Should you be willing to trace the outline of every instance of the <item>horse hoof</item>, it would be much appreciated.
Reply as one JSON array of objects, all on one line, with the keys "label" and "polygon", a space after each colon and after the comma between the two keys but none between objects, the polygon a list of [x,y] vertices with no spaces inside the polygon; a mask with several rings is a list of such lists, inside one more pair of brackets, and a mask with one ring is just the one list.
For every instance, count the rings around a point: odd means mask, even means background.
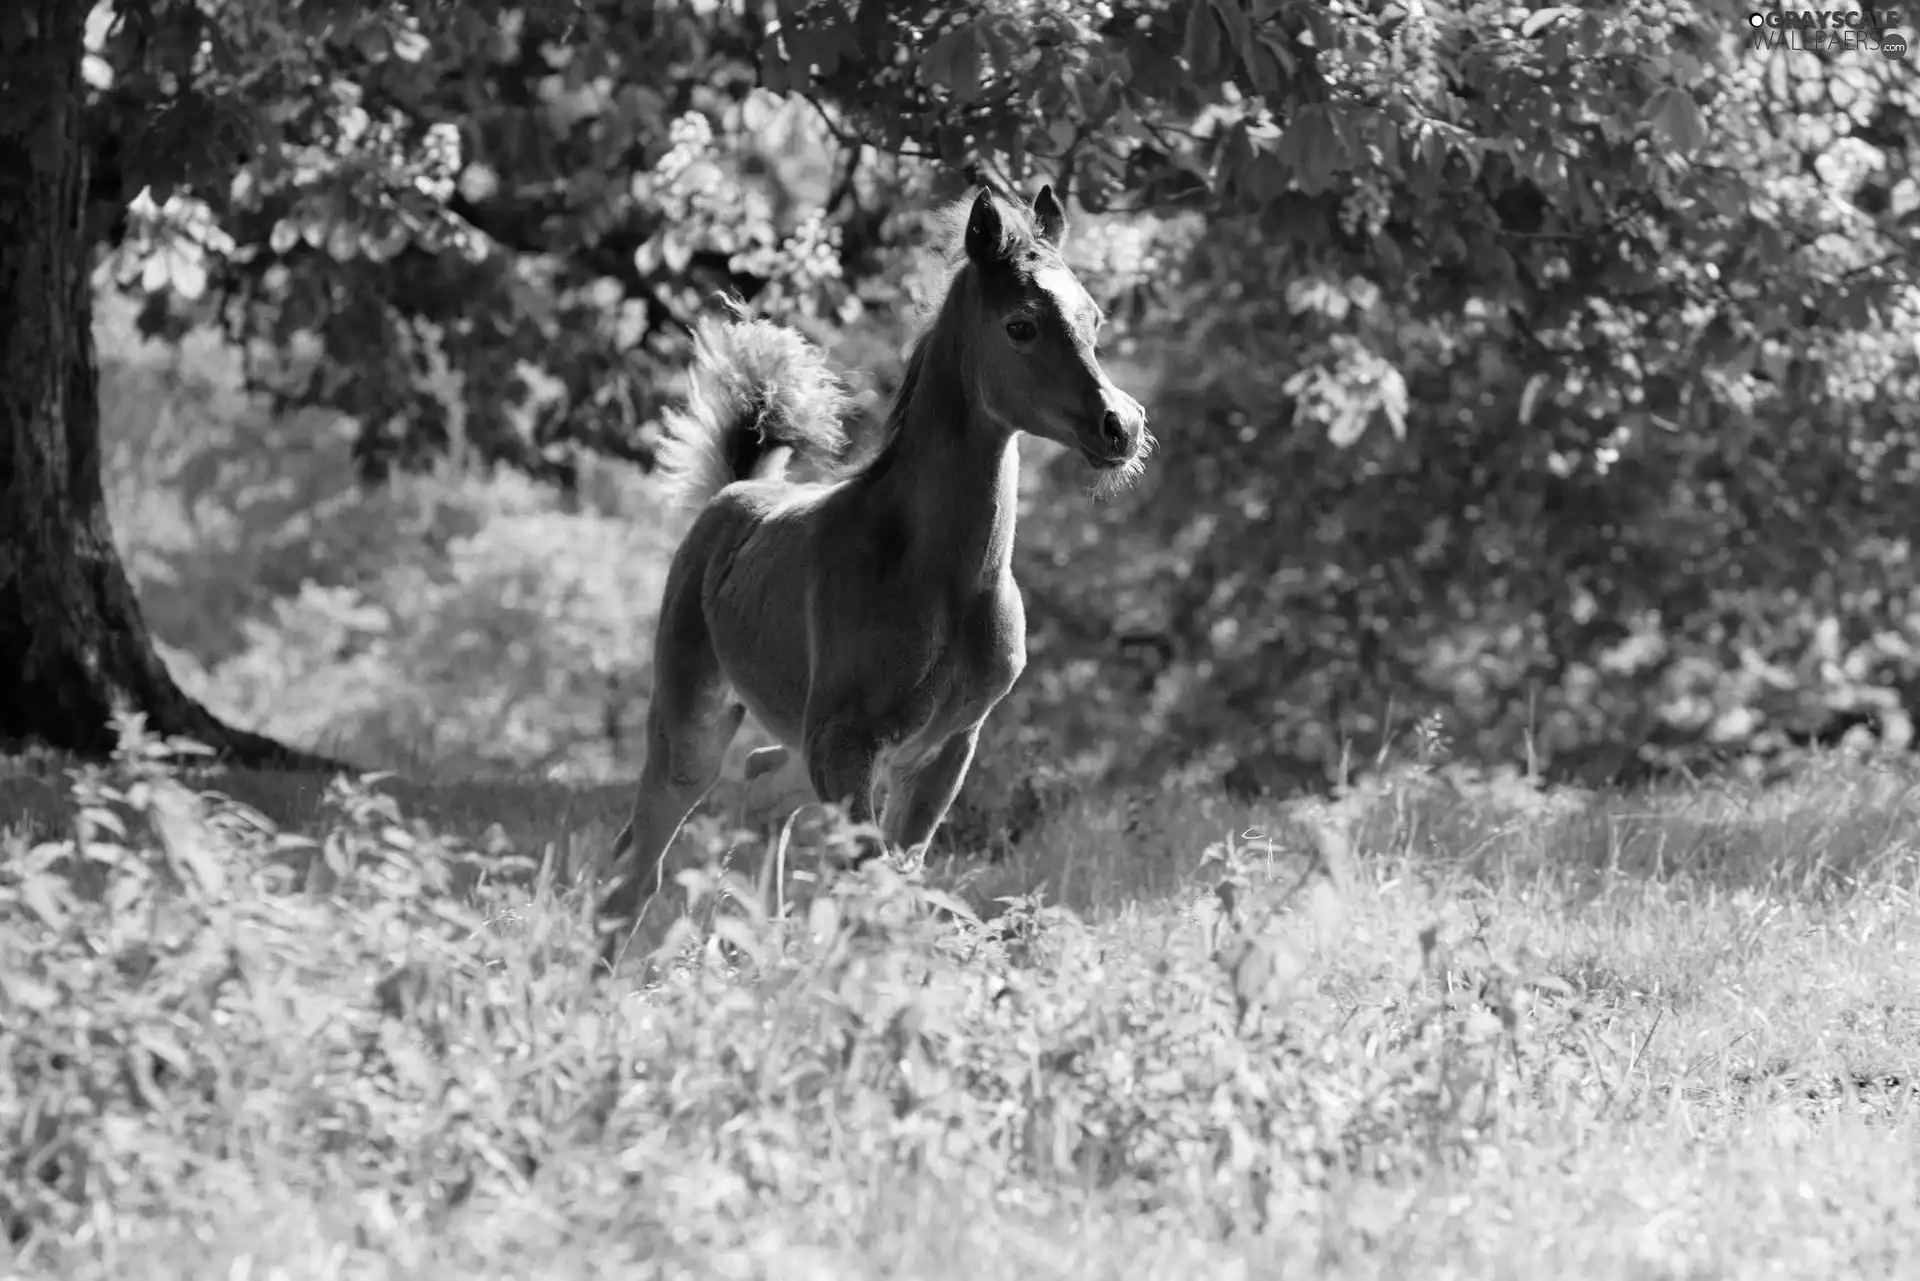
[{"label": "horse hoof", "polygon": [[785,747],[780,745],[774,745],[757,749],[748,754],[745,764],[744,773],[746,781],[751,781],[763,775],[776,771],[786,765],[790,756]]}]

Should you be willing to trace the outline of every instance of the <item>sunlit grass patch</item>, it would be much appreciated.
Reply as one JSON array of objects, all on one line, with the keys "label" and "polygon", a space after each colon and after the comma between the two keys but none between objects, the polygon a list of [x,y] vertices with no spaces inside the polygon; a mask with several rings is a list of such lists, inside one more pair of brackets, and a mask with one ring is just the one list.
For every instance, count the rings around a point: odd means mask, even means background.
[{"label": "sunlit grass patch", "polygon": [[638,950],[654,950],[655,979],[590,979],[588,911],[566,851],[607,817],[561,789],[445,788],[400,800],[362,782],[334,782],[291,830],[252,807],[198,790],[133,734],[114,769],[77,771],[60,825],[7,838],[0,874],[0,1214],[20,1269],[69,1275],[243,1276],[1383,1276],[1884,1275],[1919,1248],[1920,1143],[1911,1066],[1920,1059],[1920,997],[1911,978],[1920,937],[1909,793],[1899,775],[1855,765],[1772,792],[1727,785],[1630,796],[1545,794],[1514,781],[1413,769],[1365,780],[1338,801],[1244,808],[1204,794],[1077,800],[1061,807],[1003,863],[831,871],[807,851],[845,831],[811,820],[778,901],[767,891],[763,846],[710,819],[689,837],[713,856],[656,903]]}]

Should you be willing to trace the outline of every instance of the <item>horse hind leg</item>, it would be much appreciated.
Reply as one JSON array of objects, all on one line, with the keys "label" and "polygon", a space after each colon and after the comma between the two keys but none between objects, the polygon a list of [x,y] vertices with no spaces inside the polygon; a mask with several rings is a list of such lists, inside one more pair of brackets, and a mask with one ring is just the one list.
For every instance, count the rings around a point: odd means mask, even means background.
[{"label": "horse hind leg", "polygon": [[683,608],[664,611],[655,655],[656,692],[647,717],[646,754],[630,820],[615,840],[611,860],[615,879],[602,901],[598,915],[607,932],[601,958],[611,965],[624,943],[644,901],[660,888],[667,853],[686,818],[718,782],[725,753],[744,718],[745,707],[727,697],[726,682],[695,601],[690,599]]},{"label": "horse hind leg", "polygon": [[600,907],[602,924],[610,929],[604,955],[611,963],[644,904],[661,886],[667,854],[683,823],[718,781],[725,752],[745,715],[743,705],[722,705],[686,721],[649,726],[647,761],[638,784],[632,816],[615,843],[615,859],[626,861]]}]

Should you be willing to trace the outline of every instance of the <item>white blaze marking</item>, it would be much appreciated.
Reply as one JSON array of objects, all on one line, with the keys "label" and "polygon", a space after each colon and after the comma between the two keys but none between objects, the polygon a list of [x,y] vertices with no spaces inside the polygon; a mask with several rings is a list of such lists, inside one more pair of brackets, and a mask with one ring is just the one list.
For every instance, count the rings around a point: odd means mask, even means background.
[{"label": "white blaze marking", "polygon": [[1032,278],[1035,286],[1052,297],[1061,317],[1072,327],[1083,308],[1079,304],[1086,299],[1085,291],[1071,272],[1061,267],[1047,267],[1034,272]]}]

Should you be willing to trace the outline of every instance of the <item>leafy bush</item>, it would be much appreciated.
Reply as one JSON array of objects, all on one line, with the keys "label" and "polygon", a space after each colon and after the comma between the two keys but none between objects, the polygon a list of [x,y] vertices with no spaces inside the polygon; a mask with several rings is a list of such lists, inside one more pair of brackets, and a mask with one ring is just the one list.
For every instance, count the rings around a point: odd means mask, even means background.
[{"label": "leafy bush", "polygon": [[[202,790],[129,720],[114,767],[74,770],[72,834],[5,850],[0,877],[0,1218],[23,1264],[81,1274],[202,1275],[354,1259],[416,1274],[494,1272],[531,1249],[582,1272],[630,1259],[674,1275],[748,1274],[926,1249],[873,1217],[939,1198],[968,1205],[984,1224],[1153,1223],[1192,1241],[1328,1243],[1361,1207],[1558,1152],[1566,1161],[1695,1125],[1769,1099],[1825,1117],[1841,1097],[1820,1084],[1829,1055],[1788,1038],[1764,1077],[1702,1069],[1685,1045],[1648,1048],[1664,1016],[1716,1028],[1701,966],[1779,965],[1816,919],[1808,900],[1783,897],[1823,857],[1783,847],[1707,857],[1741,835],[1719,817],[1651,882],[1625,864],[1573,867],[1566,888],[1599,900],[1594,925],[1639,894],[1641,917],[1608,944],[1528,908],[1552,885],[1567,824],[1606,814],[1608,798],[1489,801],[1470,781],[1444,801],[1394,785],[1178,856],[1187,879],[1176,899],[1089,917],[1028,888],[984,912],[933,885],[923,867],[801,868],[781,917],[756,879],[717,861],[682,875],[694,913],[649,936],[649,985],[587,980],[588,917],[553,860],[479,851],[405,819],[372,778],[332,783],[321,829],[296,838],[235,803]],[[1818,832],[1846,918],[1887,942],[1911,932],[1916,842],[1872,842],[1836,807]],[[1920,1027],[1866,1035],[1852,1063],[1877,1124],[1901,1123],[1870,1058],[1920,1038]],[[1860,987],[1819,1020],[1866,1015],[1872,993]]]},{"label": "leafy bush", "polygon": [[320,745],[369,764],[460,773],[529,769],[591,779],[633,767],[617,759],[619,742],[633,743],[649,692],[653,620],[673,539],[645,480],[615,466],[588,467],[572,501],[515,473],[474,474],[456,465],[366,488],[354,476],[349,437],[311,416],[276,417],[241,392],[237,355],[201,333],[177,352],[133,337],[124,316],[110,309],[102,322],[103,437],[112,515],[134,579],[173,672],[192,693],[223,714],[296,742]]}]

